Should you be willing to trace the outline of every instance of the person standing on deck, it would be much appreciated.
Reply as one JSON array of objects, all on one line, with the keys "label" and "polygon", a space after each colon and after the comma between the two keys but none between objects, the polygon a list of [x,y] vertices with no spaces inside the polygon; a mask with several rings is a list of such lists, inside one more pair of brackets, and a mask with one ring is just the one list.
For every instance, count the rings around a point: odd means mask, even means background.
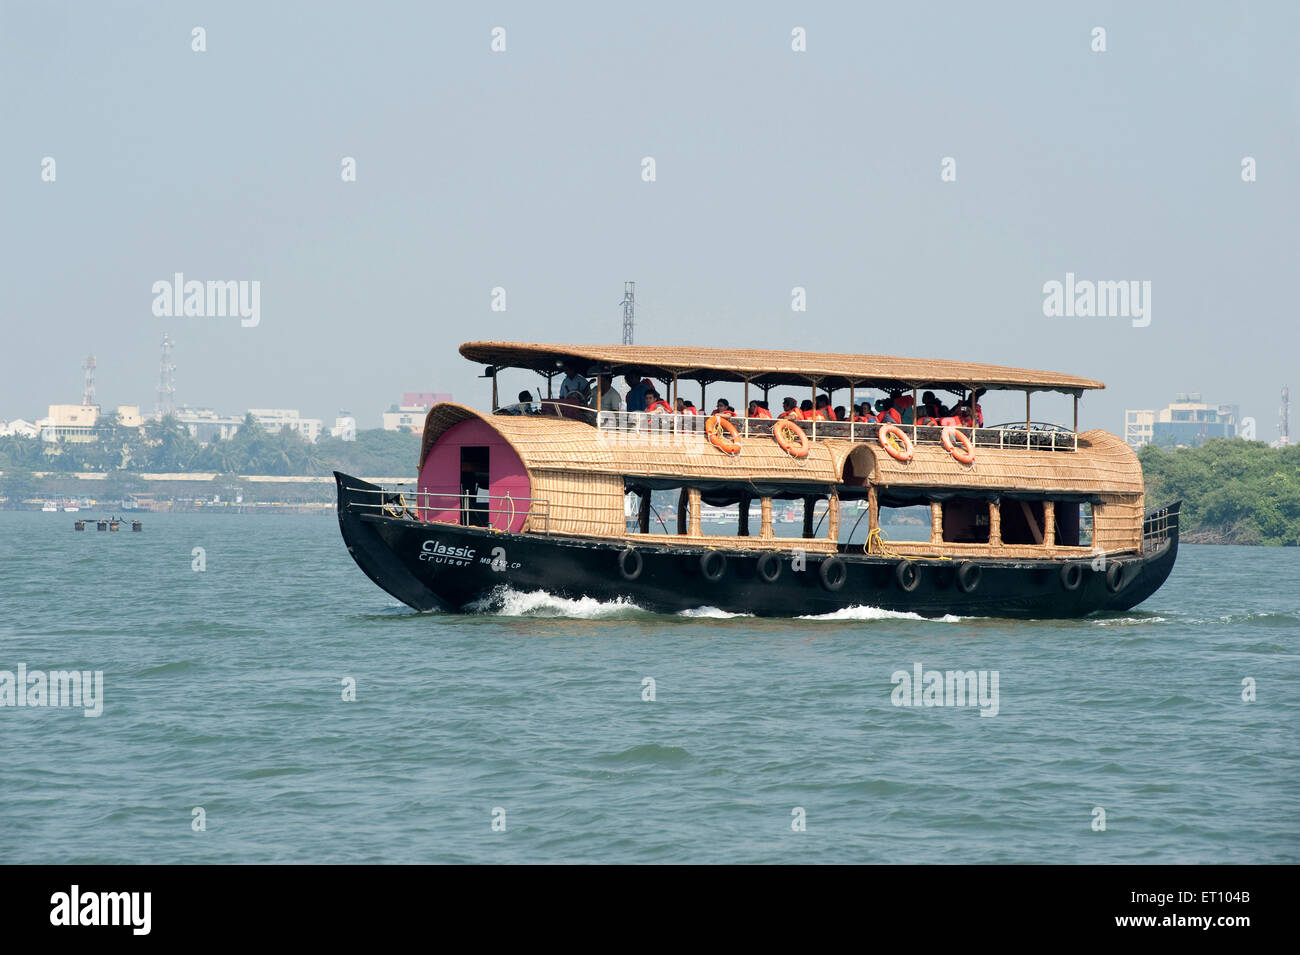
[{"label": "person standing on deck", "polygon": [[649,382],[642,380],[638,374],[629,374],[625,376],[625,381],[630,388],[626,396],[626,408],[628,412],[644,412],[646,408],[646,393],[651,387]]}]

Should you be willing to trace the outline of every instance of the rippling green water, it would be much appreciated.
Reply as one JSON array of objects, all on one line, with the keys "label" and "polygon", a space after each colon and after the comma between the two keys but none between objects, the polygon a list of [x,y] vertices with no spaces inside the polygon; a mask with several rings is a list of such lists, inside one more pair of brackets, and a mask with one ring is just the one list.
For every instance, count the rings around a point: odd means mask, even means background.
[{"label": "rippling green water", "polygon": [[[1168,585],[1135,612],[1071,622],[927,621],[864,609],[828,619],[774,621],[709,614],[657,617],[626,606],[563,602],[542,595],[508,594],[500,613],[472,618],[412,614],[373,586],[349,560],[332,517],[145,515],[144,534],[74,533],[70,515],[0,513],[0,668],[103,670],[104,714],[87,719],[79,709],[0,707],[0,862],[650,861],[753,862],[1300,862],[1300,551],[1186,546]],[[895,707],[891,674],[928,668],[999,671],[999,713],[988,719],[975,707]],[[1256,680],[1258,700],[1242,702],[1243,679]],[[206,570],[192,570],[193,547],[205,548]],[[342,701],[344,679],[355,679],[357,702]],[[207,831],[192,830],[193,808],[205,810]],[[807,831],[791,830],[796,806],[805,810]],[[655,701],[642,701],[644,677],[655,679]],[[1106,831],[1092,830],[1096,806],[1106,810]],[[505,832],[491,829],[495,808],[505,809]]]}]

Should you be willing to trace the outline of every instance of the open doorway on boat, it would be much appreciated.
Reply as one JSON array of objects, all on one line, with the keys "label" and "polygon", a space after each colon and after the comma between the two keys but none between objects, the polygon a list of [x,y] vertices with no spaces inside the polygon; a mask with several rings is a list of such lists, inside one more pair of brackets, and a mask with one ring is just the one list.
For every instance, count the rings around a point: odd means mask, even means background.
[{"label": "open doorway on boat", "polygon": [[1081,546],[1088,547],[1092,546],[1093,516],[1091,502],[1069,502],[1059,501],[1054,504],[1055,542],[1063,546]]},{"label": "open doorway on boat", "polygon": [[[461,525],[466,526],[475,526],[486,527],[489,523],[489,504],[486,498],[490,483],[490,447],[465,445],[460,448],[460,469]],[[484,494],[485,498],[480,498],[480,491]]]}]

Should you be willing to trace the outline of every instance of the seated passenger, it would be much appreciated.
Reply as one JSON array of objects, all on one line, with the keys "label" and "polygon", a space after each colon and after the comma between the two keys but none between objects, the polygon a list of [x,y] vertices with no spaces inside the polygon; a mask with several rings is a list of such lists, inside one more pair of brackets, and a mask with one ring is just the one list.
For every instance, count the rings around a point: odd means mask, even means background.
[{"label": "seated passenger", "polygon": [[840,421],[848,421],[848,419],[845,406],[836,406],[833,410],[833,420]]},{"label": "seated passenger", "polygon": [[692,401],[678,398],[679,408],[679,413],[687,415],[698,416],[699,412]]},{"label": "seated passenger", "polygon": [[672,406],[662,399],[655,390],[652,388],[647,390],[646,395],[647,403],[646,412],[654,414],[670,414],[674,413]]},{"label": "seated passenger", "polygon": [[529,391],[525,390],[518,394],[517,399],[520,409],[520,414],[536,414],[536,409],[532,402],[532,396]]},{"label": "seated passenger", "polygon": [[942,405],[932,391],[925,391],[922,396],[922,407],[921,412],[923,416],[936,420],[946,416],[948,412],[944,405]]},{"label": "seated passenger", "polygon": [[825,395],[818,395],[816,399],[815,411],[821,415],[820,420],[828,420],[832,421],[837,420],[833,412],[830,407],[830,399]]},{"label": "seated passenger", "polygon": [[620,411],[622,407],[622,399],[618,391],[612,387],[611,377],[603,374],[598,376],[596,389],[589,400],[589,406],[595,407],[596,401],[596,391],[599,391],[599,411]]},{"label": "seated passenger", "polygon": [[772,417],[769,411],[764,407],[764,403],[758,400],[751,400],[748,405],[747,416],[750,418],[770,419]]},{"label": "seated passenger", "polygon": [[802,420],[802,415],[796,401],[790,397],[786,397],[783,402],[783,411],[778,417],[784,419],[789,419]]},{"label": "seated passenger", "polygon": [[876,423],[887,424],[902,424],[901,414],[893,407],[893,398],[883,398],[876,401],[875,406],[878,413],[875,419]]},{"label": "seated passenger", "polygon": [[821,411],[814,409],[813,402],[806,399],[800,403],[800,411],[802,419],[807,421],[820,420],[825,420],[825,416]]},{"label": "seated passenger", "polygon": [[714,410],[714,415],[719,415],[729,417],[735,417],[735,412],[726,399],[719,398]]}]

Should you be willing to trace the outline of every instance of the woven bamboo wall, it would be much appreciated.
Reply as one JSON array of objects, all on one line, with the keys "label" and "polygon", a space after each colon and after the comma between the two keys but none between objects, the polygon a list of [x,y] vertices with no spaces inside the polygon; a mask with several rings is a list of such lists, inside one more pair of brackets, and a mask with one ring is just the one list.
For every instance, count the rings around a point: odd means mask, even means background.
[{"label": "woven bamboo wall", "polygon": [[1102,494],[1102,503],[1093,507],[1093,546],[1107,551],[1140,549],[1141,544],[1144,500],[1142,494]]},{"label": "woven bamboo wall", "polygon": [[[974,465],[962,465],[940,446],[924,445],[915,448],[913,459],[906,464],[898,462],[881,449],[867,447],[859,454],[870,455],[872,466],[868,473],[872,482],[883,486],[962,487],[996,490],[1060,491],[1066,493],[1142,493],[1143,485],[1141,467],[1134,452],[1119,437],[1104,431],[1096,430],[1080,433],[1076,452],[1033,451],[976,446]],[[834,442],[841,454],[846,456],[855,448],[846,442]]]},{"label": "woven bamboo wall", "polygon": [[624,497],[623,479],[619,476],[595,473],[537,470],[530,472],[533,498],[546,500],[547,506],[536,504],[531,512],[526,530],[532,531],[610,537],[625,534]]},{"label": "woven bamboo wall", "polygon": [[928,486],[1077,493],[1142,493],[1142,473],[1135,454],[1119,437],[1103,431],[1088,431],[1079,436],[1079,451],[1035,451],[977,446],[975,464],[963,467],[939,446],[917,446],[911,463],[901,464],[876,447],[839,440],[813,441],[807,459],[792,458],[768,436],[754,436],[743,443],[741,453],[729,456],[714,447],[701,435],[649,437],[631,440],[617,433],[601,432],[585,422],[547,417],[484,415],[461,405],[435,405],[426,420],[421,461],[438,435],[457,421],[480,416],[498,430],[510,443],[530,471],[538,469],[666,478],[753,481],[806,482],[823,485],[840,483],[845,459],[856,450],[869,457],[871,482],[887,486]]}]

